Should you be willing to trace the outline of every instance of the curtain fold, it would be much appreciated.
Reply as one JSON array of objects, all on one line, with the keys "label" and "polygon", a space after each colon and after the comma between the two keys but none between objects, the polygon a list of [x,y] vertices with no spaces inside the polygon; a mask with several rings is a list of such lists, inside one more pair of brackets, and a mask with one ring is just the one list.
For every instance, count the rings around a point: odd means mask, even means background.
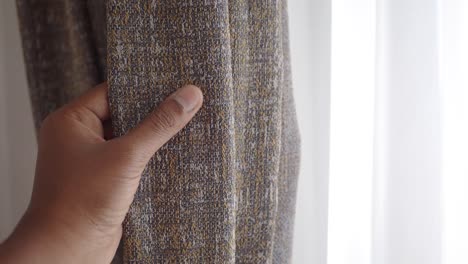
[{"label": "curtain fold", "polygon": [[51,112],[89,88],[103,81],[105,77],[103,67],[99,62],[98,50],[102,51],[102,47],[98,49],[93,35],[102,35],[102,32],[94,32],[89,13],[96,12],[92,17],[98,17],[105,14],[105,10],[97,8],[89,9],[86,1],[68,0],[59,1],[29,0],[16,0],[28,82],[36,128],[40,127],[40,122]]},{"label": "curtain fold", "polygon": [[120,0],[78,1],[17,0],[32,102],[37,126],[47,114],[88,88],[107,78],[110,87],[109,98],[114,134],[120,136],[128,132],[168,95],[184,84],[190,83],[201,87],[205,98],[204,106],[188,126],[156,153],[143,173],[140,185],[124,224],[121,251],[124,263],[286,263],[290,261],[299,156],[299,137],[292,93],[286,1],[166,1]]}]

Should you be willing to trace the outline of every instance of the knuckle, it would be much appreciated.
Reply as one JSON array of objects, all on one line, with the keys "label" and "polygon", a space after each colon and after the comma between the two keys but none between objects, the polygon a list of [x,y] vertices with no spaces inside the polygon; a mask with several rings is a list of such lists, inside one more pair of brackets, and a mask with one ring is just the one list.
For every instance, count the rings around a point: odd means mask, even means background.
[{"label": "knuckle", "polygon": [[156,130],[167,130],[172,128],[176,126],[177,125],[178,115],[178,111],[173,107],[177,107],[176,106],[167,104],[164,104],[157,110],[151,114],[149,120],[155,129]]},{"label": "knuckle", "polygon": [[64,118],[68,118],[72,120],[77,120],[75,121],[83,122],[87,121],[89,115],[88,114],[83,108],[79,107],[75,107],[71,108],[63,109],[62,114]]},{"label": "knuckle", "polygon": [[50,128],[55,128],[56,126],[61,124],[63,119],[62,118],[61,114],[57,111],[49,114],[46,117],[41,123],[40,127],[40,131],[42,131],[46,130]]},{"label": "knuckle", "polygon": [[69,125],[74,122],[88,123],[93,121],[89,114],[85,111],[87,110],[80,107],[61,107],[55,111],[46,116],[46,117],[41,123],[39,132],[40,134],[50,130],[55,130],[67,127]]}]

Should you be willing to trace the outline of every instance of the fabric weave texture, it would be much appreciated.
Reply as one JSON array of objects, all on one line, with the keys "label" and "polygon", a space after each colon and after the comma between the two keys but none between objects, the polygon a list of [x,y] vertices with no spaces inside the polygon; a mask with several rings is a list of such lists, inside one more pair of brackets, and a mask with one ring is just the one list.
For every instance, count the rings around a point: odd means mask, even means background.
[{"label": "fabric weave texture", "polygon": [[292,93],[286,0],[224,0],[151,1],[137,0],[17,0],[18,11],[32,103],[37,127],[46,115],[90,87],[106,79],[109,85],[109,101],[115,137],[123,135],[136,125],[166,97],[184,84],[193,84],[201,87],[205,98],[203,107],[189,124],[154,155],[143,173],[140,185],[124,224],[122,242],[114,262],[133,263],[290,263],[298,169],[300,156],[300,142]]}]

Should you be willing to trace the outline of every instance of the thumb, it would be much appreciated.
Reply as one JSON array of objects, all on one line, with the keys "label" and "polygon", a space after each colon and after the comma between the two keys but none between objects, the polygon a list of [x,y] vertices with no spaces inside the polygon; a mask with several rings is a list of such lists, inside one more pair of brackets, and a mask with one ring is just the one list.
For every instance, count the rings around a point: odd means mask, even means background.
[{"label": "thumb", "polygon": [[146,162],[153,156],[156,151],[160,148],[184,127],[193,117],[202,105],[203,97],[201,90],[197,87],[193,85],[186,85],[175,92],[167,98],[154,110],[136,127],[126,134],[118,139],[123,146],[128,148]]}]

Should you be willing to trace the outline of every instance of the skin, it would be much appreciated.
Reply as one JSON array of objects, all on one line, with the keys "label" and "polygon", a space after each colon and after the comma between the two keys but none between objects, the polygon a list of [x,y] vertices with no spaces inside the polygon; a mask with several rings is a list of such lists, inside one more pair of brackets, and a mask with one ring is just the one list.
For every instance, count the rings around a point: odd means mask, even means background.
[{"label": "skin", "polygon": [[29,207],[12,234],[0,247],[0,263],[110,263],[115,253],[122,235],[122,223],[132,201],[140,180],[141,174],[154,153],[169,140],[190,121],[202,105],[203,97],[200,89],[192,85],[182,87],[164,101],[135,128],[122,137],[111,139],[109,135],[109,110],[107,98],[108,85],[104,83],[91,89],[77,99],[48,116],[40,129],[38,141],[38,154],[33,192]]}]

